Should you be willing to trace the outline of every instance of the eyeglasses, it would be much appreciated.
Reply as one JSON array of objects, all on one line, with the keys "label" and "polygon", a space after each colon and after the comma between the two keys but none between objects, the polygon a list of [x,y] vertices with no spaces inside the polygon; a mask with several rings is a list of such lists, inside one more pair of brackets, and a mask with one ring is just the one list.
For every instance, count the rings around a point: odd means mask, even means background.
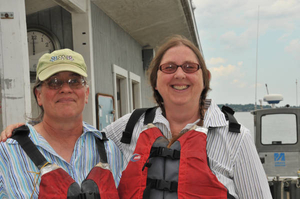
[{"label": "eyeglasses", "polygon": [[57,90],[61,88],[63,88],[62,87],[64,83],[68,83],[69,87],[72,89],[79,89],[85,86],[86,84],[86,82],[83,77],[79,76],[75,76],[67,80],[63,80],[58,78],[59,77],[54,77],[47,79],[49,80],[44,81],[46,85],[49,89]]},{"label": "eyeglasses", "polygon": [[201,68],[199,64],[195,63],[185,63],[181,65],[177,65],[173,63],[165,63],[167,64],[163,64],[159,66],[159,69],[163,72],[167,74],[171,74],[176,72],[179,66],[180,67],[181,67],[184,72],[187,73],[193,73],[197,71]]}]

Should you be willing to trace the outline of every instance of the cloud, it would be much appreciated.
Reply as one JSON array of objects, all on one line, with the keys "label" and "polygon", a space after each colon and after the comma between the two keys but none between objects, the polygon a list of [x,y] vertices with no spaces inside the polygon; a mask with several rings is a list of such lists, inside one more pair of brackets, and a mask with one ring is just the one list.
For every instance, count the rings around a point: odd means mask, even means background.
[{"label": "cloud", "polygon": [[[261,88],[265,86],[265,84],[259,83],[256,84],[257,86],[257,88]],[[253,88],[255,88],[255,84],[252,84],[250,87]]]},{"label": "cloud", "polygon": [[238,67],[234,65],[228,64],[229,65],[225,66],[222,65],[218,67],[210,67],[209,70],[211,71],[213,79],[223,78],[221,77],[226,78],[230,77],[230,78],[234,76],[239,78],[244,76],[244,72],[243,74],[240,70],[240,66]]},{"label": "cloud", "polygon": [[284,40],[292,34],[290,33],[286,33],[284,34],[280,37],[276,40],[278,41],[283,41]]},{"label": "cloud", "polygon": [[[213,30],[223,29],[232,30],[238,29],[245,32],[245,39],[256,37],[258,10],[259,6],[259,33],[261,35],[271,30],[276,30],[284,28],[287,31],[293,31],[299,26],[294,22],[300,19],[300,7],[299,0],[263,0],[265,1],[257,0],[246,1],[234,0],[213,0],[215,1],[207,0],[193,0],[196,7],[195,11],[195,15],[199,30]],[[237,36],[241,36],[241,34],[237,32]]]},{"label": "cloud", "polygon": [[[257,20],[258,12],[258,5],[259,7],[259,29],[264,27],[267,31],[272,30],[285,29],[285,31],[293,31],[297,26],[294,22],[300,19],[299,11],[300,13],[300,5],[298,0],[263,0],[265,1],[253,2],[249,1],[247,7],[249,8],[245,12],[244,20],[248,18],[249,19],[253,19]],[[251,9],[251,5],[253,6],[256,4],[255,8]]]},{"label": "cloud", "polygon": [[236,87],[240,88],[244,88],[248,85],[246,83],[238,79],[234,79],[232,82],[232,85],[233,83]]},{"label": "cloud", "polygon": [[300,59],[299,55],[300,53],[300,39],[295,39],[291,41],[290,41],[289,45],[284,48],[285,52],[290,53],[298,60]]},{"label": "cloud", "polygon": [[299,39],[295,39],[291,41],[288,46],[285,47],[285,51],[287,52],[291,52],[300,51],[300,41]]},{"label": "cloud", "polygon": [[[212,86],[214,87],[218,86],[222,86],[230,82],[231,85],[235,87],[233,88],[244,88],[248,86],[248,85],[244,80],[245,73],[241,72],[241,68],[243,64],[243,62],[241,61],[236,65],[229,64],[225,66],[223,65],[216,67],[210,67],[209,69],[212,75]],[[223,58],[219,59],[222,60],[222,59]]]},{"label": "cloud", "polygon": [[236,72],[236,66],[232,65],[228,65],[224,67],[222,64],[220,67],[214,67],[209,69],[211,72],[213,77],[218,78],[224,76],[229,76],[229,75],[234,73],[235,70]]},{"label": "cloud", "polygon": [[254,27],[252,26],[250,26],[250,27],[240,34],[239,35],[234,31],[229,31],[221,35],[220,38],[221,44],[225,46],[223,47],[228,50],[234,50],[239,52],[248,48],[250,44],[250,43],[256,36],[256,31]]},{"label": "cloud", "polygon": [[222,64],[226,62],[226,60],[220,57],[214,58],[214,57],[207,61],[207,64],[212,65]]},{"label": "cloud", "polygon": [[262,11],[264,15],[263,16],[272,18],[285,17],[291,18],[292,16],[293,18],[295,17],[299,18],[299,14],[300,8],[299,3],[296,1],[298,0],[276,0],[278,1],[274,1],[272,5],[268,7],[265,6]]}]

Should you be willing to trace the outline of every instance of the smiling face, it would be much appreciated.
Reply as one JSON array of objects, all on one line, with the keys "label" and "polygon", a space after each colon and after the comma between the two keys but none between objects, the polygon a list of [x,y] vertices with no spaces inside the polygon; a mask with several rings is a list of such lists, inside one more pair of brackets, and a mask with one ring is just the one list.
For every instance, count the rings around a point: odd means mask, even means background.
[{"label": "smiling face", "polygon": [[[200,96],[203,90],[204,86],[203,81],[202,70],[200,69],[193,73],[185,73],[179,66],[177,70],[174,74],[166,74],[159,70],[157,72],[157,76],[156,89],[163,98],[165,108],[167,109],[168,107],[173,108],[177,106],[188,105],[194,107],[199,107]],[[171,48],[166,51],[161,60],[160,65],[167,63],[173,63],[177,65],[181,65],[185,63],[199,63],[197,57],[193,51],[188,47],[182,44]]]},{"label": "smiling face", "polygon": [[[85,86],[77,89],[71,89],[69,85],[65,82],[60,89],[54,90],[56,89],[49,89],[45,81],[41,86],[41,87],[35,90],[35,92],[39,106],[42,106],[44,110],[44,119],[48,118],[56,120],[82,118],[82,113],[85,105],[88,101],[89,88]],[[47,79],[55,77],[62,80],[67,80],[75,76],[79,76],[77,74],[70,72],[59,72]]]}]

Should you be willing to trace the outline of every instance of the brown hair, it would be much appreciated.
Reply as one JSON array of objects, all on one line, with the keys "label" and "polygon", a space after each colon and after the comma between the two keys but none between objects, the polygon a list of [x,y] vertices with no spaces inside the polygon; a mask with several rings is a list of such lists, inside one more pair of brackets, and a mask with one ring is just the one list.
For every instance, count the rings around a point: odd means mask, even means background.
[{"label": "brown hair", "polygon": [[150,83],[153,91],[153,95],[155,100],[162,110],[164,115],[165,115],[165,111],[163,103],[163,99],[159,93],[155,88],[156,88],[157,76],[157,72],[159,68],[162,59],[167,50],[168,50],[173,47],[180,45],[182,45],[186,46],[192,50],[195,54],[199,62],[200,67],[201,66],[203,78],[204,88],[201,94],[200,99],[199,106],[200,104],[200,112],[201,126],[203,125],[202,123],[204,119],[204,105],[207,94],[210,89],[210,73],[207,68],[205,64],[205,62],[201,53],[197,47],[190,41],[184,37],[179,35],[174,35],[166,40],[158,49],[155,56],[151,62],[148,70]]}]

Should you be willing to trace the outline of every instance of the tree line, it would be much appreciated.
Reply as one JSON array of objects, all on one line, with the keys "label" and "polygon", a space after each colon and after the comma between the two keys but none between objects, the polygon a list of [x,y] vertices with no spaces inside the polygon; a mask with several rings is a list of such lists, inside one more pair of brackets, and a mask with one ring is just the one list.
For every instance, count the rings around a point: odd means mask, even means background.
[{"label": "tree line", "polygon": [[[236,112],[249,112],[255,110],[255,105],[253,104],[219,104],[217,105],[221,108],[223,105],[228,106],[234,110]],[[269,105],[263,105],[262,108],[264,109],[271,108],[271,106]],[[261,106],[259,105],[257,105],[257,109],[261,109]]]}]

